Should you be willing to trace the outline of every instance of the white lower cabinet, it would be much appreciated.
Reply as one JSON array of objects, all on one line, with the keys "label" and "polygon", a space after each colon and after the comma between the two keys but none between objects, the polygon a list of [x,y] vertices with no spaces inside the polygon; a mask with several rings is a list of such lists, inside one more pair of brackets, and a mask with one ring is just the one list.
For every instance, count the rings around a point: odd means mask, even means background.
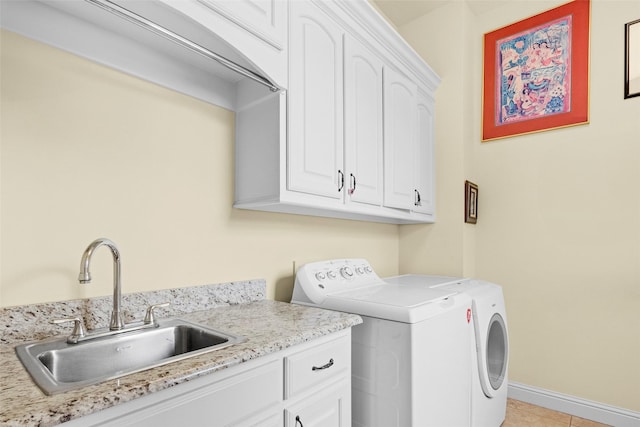
[{"label": "white lower cabinet", "polygon": [[350,380],[345,380],[345,374],[350,376],[351,356],[350,340],[346,346],[343,339],[336,339],[326,343],[321,347],[315,347],[297,352],[285,358],[285,397],[288,403],[285,412],[285,427],[338,427],[351,425],[351,393]]},{"label": "white lower cabinet", "polygon": [[205,376],[69,422],[68,426],[101,426],[172,427],[176,426],[239,427],[294,427],[325,426],[330,427],[351,426],[351,330],[344,330],[324,337]]}]

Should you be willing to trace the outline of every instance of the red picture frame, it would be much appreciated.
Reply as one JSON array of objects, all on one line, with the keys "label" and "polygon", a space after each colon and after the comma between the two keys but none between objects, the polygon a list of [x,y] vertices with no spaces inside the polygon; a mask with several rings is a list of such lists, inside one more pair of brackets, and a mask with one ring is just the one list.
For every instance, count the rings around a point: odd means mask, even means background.
[{"label": "red picture frame", "polygon": [[482,141],[484,142],[507,137],[588,123],[589,119],[589,48],[590,0],[576,0],[545,12],[485,34],[484,43]]}]

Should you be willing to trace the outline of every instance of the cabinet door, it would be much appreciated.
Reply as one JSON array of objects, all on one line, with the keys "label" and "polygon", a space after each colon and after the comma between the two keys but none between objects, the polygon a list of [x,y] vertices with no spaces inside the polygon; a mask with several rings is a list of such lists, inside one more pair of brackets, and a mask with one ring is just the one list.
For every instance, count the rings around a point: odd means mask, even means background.
[{"label": "cabinet door", "polygon": [[415,180],[416,184],[414,198],[415,196],[413,210],[421,213],[434,214],[434,157],[434,117],[433,112],[434,100],[419,90],[418,92],[417,115],[417,122],[416,161],[415,168],[416,176]]},{"label": "cabinet door", "polygon": [[286,3],[279,0],[245,0],[241,1],[233,0],[199,0],[201,3],[214,10],[232,22],[278,49],[282,49],[286,42]]},{"label": "cabinet door", "polygon": [[[143,399],[156,398],[154,403],[144,405],[136,410],[122,412],[123,408],[117,407],[78,419],[76,425],[122,427],[155,427],[200,426],[210,425],[242,427],[265,426],[274,426],[282,423],[281,400],[283,391],[282,382],[283,374],[281,358],[239,373],[223,380],[197,388],[180,395],[180,386],[141,398]],[[113,410],[122,409],[114,414]]]},{"label": "cabinet door", "polygon": [[384,71],[384,206],[409,210],[413,207],[414,197],[415,140],[416,136],[415,126],[416,116],[416,85],[403,75],[387,66]]},{"label": "cabinet door", "polygon": [[342,200],[344,191],[343,148],[343,58],[342,39],[343,31],[326,14],[309,2],[295,1],[290,3],[290,75],[288,99],[288,123],[289,129],[287,146],[288,176],[288,189]]},{"label": "cabinet door", "polygon": [[345,105],[345,166],[348,191],[350,201],[378,205],[382,205],[383,185],[383,175],[382,90],[382,76],[383,66],[381,60],[351,36],[345,36],[345,69],[344,73],[345,83],[344,101]]},{"label": "cabinet door", "polygon": [[285,412],[285,427],[346,427],[351,425],[350,392],[349,382],[341,382],[333,386],[324,388],[321,393],[317,393],[306,399],[302,403],[289,408]]}]

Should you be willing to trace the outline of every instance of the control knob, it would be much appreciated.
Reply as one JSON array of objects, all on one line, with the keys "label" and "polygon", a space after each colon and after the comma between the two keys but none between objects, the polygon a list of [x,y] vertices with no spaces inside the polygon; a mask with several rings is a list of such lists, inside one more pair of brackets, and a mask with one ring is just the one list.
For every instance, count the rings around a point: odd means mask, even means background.
[{"label": "control knob", "polygon": [[344,266],[346,267],[342,267],[340,271],[342,276],[347,279],[351,279],[353,277],[354,273],[352,268],[348,266]]}]

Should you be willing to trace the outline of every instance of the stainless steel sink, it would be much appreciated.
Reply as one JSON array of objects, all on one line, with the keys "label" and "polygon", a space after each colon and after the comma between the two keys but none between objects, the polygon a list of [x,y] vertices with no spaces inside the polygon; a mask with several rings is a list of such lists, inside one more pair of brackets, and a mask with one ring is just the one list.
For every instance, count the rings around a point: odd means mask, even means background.
[{"label": "stainless steel sink", "polygon": [[49,395],[94,384],[226,347],[244,341],[243,337],[232,335],[178,319],[159,321],[159,327],[115,334],[87,340],[74,344],[68,344],[66,338],[51,339],[17,346],[16,351],[19,358],[39,387]]}]

